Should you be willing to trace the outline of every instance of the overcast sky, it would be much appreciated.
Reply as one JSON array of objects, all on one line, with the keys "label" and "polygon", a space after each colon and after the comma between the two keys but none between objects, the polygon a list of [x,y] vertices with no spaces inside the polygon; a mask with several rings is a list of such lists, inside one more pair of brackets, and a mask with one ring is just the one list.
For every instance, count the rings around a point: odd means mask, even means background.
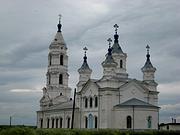
[{"label": "overcast sky", "polygon": [[127,62],[127,70],[130,78],[136,78],[142,81],[142,73],[140,69],[145,63],[146,48],[145,47],[148,43],[150,46],[151,62],[157,69],[155,77],[158,83],[159,99],[159,105],[161,106],[160,115],[160,122],[170,122],[171,117],[176,118],[180,122],[180,37],[180,0],[70,0],[0,0],[0,124],[9,124],[9,116],[13,116],[12,124],[25,124],[36,125],[36,112],[39,108],[39,101],[42,96],[42,87],[44,87],[46,82],[45,76],[47,69],[48,48],[56,33],[58,20],[58,14],[62,14],[62,30],[68,49],[69,61],[70,87],[74,88],[78,80],[78,76],[77,69],[81,66],[82,62],[83,53],[82,49],[85,45],[88,49],[88,62],[90,67],[93,71],[92,78],[100,78],[102,75],[102,68],[101,64],[104,59],[108,47],[107,38],[113,38],[114,30],[113,26],[116,22],[119,26],[120,43],[123,50],[128,55]]}]

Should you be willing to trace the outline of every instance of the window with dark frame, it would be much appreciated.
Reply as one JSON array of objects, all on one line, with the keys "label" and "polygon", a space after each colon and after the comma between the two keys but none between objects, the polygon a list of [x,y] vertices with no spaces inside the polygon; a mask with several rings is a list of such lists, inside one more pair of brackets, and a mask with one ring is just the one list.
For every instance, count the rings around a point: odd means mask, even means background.
[{"label": "window with dark frame", "polygon": [[90,108],[92,108],[93,104],[93,99],[94,98],[90,97]]},{"label": "window with dark frame", "polygon": [[59,84],[63,84],[63,75],[61,74],[59,74]]},{"label": "window with dark frame", "polygon": [[97,116],[95,116],[95,128],[97,128],[97,123],[98,121]]},{"label": "window with dark frame", "polygon": [[58,128],[58,123],[59,119],[57,117],[56,119],[56,128]]},{"label": "window with dark frame", "polygon": [[120,68],[123,68],[123,62],[124,61],[120,60]]},{"label": "window with dark frame", "polygon": [[47,122],[47,128],[49,128],[50,119],[48,117]]},{"label": "window with dark frame", "polygon": [[132,126],[132,120],[131,116],[127,116],[127,128],[129,128],[129,130]]},{"label": "window with dark frame", "polygon": [[62,128],[62,123],[63,125],[62,121],[63,123],[63,118],[60,118],[60,128]]},{"label": "window with dark frame", "polygon": [[85,128],[88,128],[88,119],[85,115]]},{"label": "window with dark frame", "polygon": [[64,61],[63,59],[63,55],[60,55],[60,65],[63,65]]},{"label": "window with dark frame", "polygon": [[67,122],[67,128],[70,128],[70,117],[68,117]]},{"label": "window with dark frame", "polygon": [[96,95],[95,100],[95,107],[98,107],[98,97]]},{"label": "window with dark frame", "polygon": [[89,98],[85,97],[85,108],[89,107],[88,106],[88,99]]}]

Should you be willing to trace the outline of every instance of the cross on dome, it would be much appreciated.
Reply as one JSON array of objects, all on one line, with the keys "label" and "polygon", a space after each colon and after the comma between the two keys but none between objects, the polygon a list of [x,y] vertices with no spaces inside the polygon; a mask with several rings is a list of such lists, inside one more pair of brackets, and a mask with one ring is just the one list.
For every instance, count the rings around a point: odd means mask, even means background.
[{"label": "cross on dome", "polygon": [[84,47],[83,49],[86,56],[87,49],[88,51],[87,47]]},{"label": "cross on dome", "polygon": [[117,33],[117,31],[119,27],[116,23],[114,26],[115,30],[116,35]]},{"label": "cross on dome", "polygon": [[111,44],[112,40],[113,39],[109,38],[107,40],[109,43],[109,47],[111,47]]},{"label": "cross on dome", "polygon": [[62,15],[61,14],[57,15],[59,16],[59,25],[61,22]]},{"label": "cross on dome", "polygon": [[146,46],[147,52],[148,55],[149,53],[150,46],[148,45]]}]

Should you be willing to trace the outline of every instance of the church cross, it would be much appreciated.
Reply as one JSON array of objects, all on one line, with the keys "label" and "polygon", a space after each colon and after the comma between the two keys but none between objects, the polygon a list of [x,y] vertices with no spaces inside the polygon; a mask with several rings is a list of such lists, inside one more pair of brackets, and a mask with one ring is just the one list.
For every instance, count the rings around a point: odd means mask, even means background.
[{"label": "church cross", "polygon": [[87,49],[88,51],[87,47],[84,47],[83,49],[86,56]]},{"label": "church cross", "polygon": [[117,33],[117,31],[119,27],[116,23],[114,26],[115,30],[116,35]]},{"label": "church cross", "polygon": [[149,53],[150,46],[148,45],[146,46],[147,52],[148,55]]},{"label": "church cross", "polygon": [[62,16],[61,14],[57,15],[59,16],[59,24],[60,24]]},{"label": "church cross", "polygon": [[109,43],[109,47],[110,47],[112,40],[113,39],[109,38],[107,40]]}]

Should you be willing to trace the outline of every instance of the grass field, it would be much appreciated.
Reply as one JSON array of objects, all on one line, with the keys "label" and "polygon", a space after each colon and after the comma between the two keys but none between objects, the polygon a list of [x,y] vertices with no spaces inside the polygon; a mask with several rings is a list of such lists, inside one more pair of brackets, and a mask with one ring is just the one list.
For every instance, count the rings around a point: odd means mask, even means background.
[{"label": "grass field", "polygon": [[113,130],[109,129],[93,130],[88,130],[72,129],[74,130],[68,129],[37,129],[34,127],[25,127],[21,126],[17,127],[13,127],[3,126],[5,127],[0,127],[0,135],[180,135],[180,132],[178,131],[143,131],[139,132],[127,131]]}]

